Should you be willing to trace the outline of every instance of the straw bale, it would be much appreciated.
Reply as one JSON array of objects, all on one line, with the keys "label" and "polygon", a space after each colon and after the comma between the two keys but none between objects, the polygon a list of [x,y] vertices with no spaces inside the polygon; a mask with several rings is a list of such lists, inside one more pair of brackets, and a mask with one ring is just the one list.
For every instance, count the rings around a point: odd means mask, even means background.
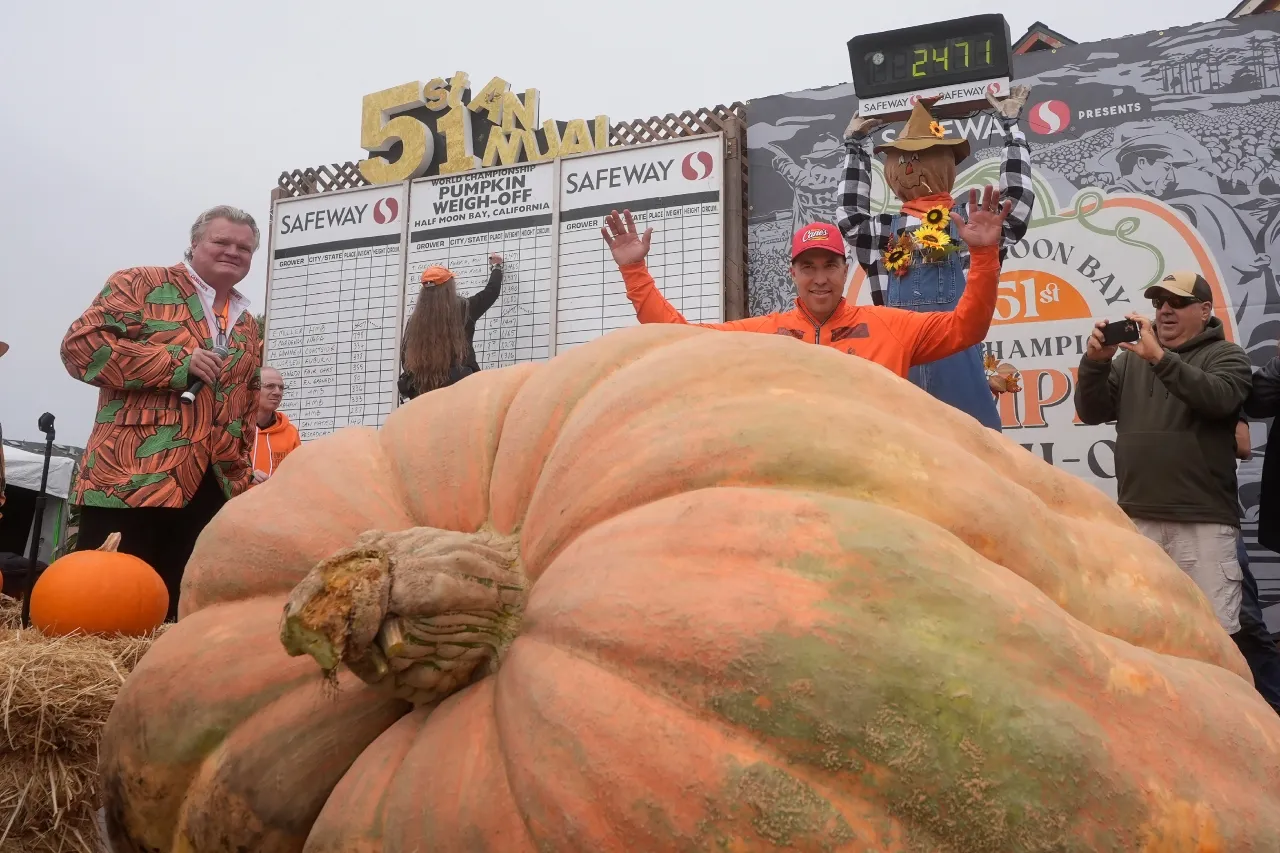
[{"label": "straw bale", "polygon": [[98,853],[103,850],[95,816],[99,807],[97,771],[99,734],[126,677],[155,638],[46,637],[34,629],[21,630],[18,601],[0,595],[0,853]]}]

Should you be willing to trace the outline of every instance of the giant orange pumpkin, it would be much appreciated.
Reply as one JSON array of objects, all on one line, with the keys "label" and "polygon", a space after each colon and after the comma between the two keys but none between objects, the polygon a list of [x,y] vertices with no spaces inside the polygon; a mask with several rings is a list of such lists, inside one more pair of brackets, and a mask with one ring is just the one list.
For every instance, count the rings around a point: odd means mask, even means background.
[{"label": "giant orange pumpkin", "polygon": [[180,622],[158,641],[126,682],[100,745],[110,832],[117,851],[344,853],[729,850],[880,851],[1106,851],[1272,853],[1280,849],[1280,721],[1253,689],[1246,666],[1196,586],[1103,495],[869,362],[785,338],[646,325],[613,334],[541,364],[485,372],[401,407],[380,430],[353,427],[302,447],[269,482],[228,503],[202,535],[184,579]]}]

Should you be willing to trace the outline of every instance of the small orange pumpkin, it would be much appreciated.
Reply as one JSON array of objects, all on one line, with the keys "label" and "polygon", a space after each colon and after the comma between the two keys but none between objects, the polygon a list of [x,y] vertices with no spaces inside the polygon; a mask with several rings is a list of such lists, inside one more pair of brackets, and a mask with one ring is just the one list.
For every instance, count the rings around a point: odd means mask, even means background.
[{"label": "small orange pumpkin", "polygon": [[78,631],[91,634],[141,636],[151,633],[163,623],[168,609],[168,592],[162,579],[148,563],[134,556],[117,552],[121,537],[119,533],[112,533],[98,550],[73,552],[56,560],[39,576],[32,593],[30,611],[32,624],[47,636],[62,636]]}]

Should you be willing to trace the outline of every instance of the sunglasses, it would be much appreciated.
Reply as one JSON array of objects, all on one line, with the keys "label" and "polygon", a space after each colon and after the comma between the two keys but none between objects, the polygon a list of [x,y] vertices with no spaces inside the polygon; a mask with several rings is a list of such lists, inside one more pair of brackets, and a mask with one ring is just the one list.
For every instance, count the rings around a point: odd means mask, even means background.
[{"label": "sunglasses", "polygon": [[1190,297],[1174,295],[1156,295],[1151,298],[1151,302],[1154,308],[1158,310],[1166,303],[1176,310],[1180,310],[1200,302],[1200,300]]}]

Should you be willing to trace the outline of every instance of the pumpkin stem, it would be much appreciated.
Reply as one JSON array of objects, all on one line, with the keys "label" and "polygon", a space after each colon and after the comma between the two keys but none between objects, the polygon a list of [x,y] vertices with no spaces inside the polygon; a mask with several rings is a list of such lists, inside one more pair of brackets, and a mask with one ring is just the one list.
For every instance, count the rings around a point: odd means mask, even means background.
[{"label": "pumpkin stem", "polygon": [[106,538],[101,546],[97,550],[101,552],[117,552],[122,538],[122,534],[118,532],[112,532]]},{"label": "pumpkin stem", "polygon": [[368,531],[351,547],[319,563],[291,593],[281,623],[281,641],[290,655],[311,655],[329,677],[341,663],[367,683],[388,685],[397,696],[421,704],[433,704],[495,670],[518,632],[527,593],[516,540],[487,530],[465,533],[422,527],[398,532]]}]

